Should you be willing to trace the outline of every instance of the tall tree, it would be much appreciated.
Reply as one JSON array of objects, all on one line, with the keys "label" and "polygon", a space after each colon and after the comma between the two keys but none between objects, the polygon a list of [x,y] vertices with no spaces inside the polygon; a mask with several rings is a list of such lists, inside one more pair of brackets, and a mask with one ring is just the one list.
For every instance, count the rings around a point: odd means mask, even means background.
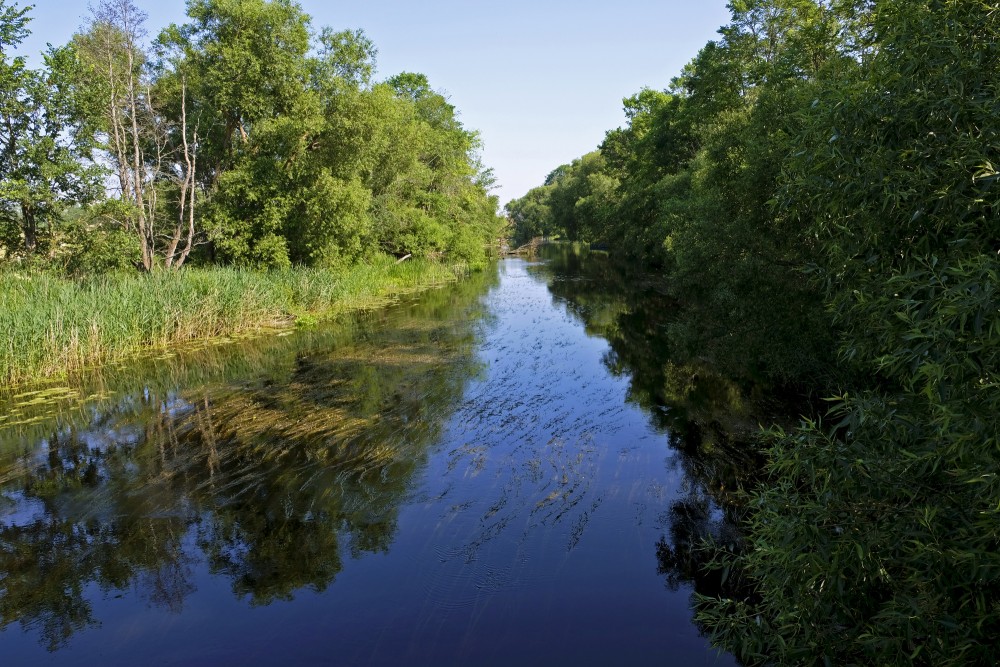
[{"label": "tall tree", "polygon": [[192,94],[199,99],[205,124],[202,153],[206,166],[203,177],[215,184],[223,173],[236,162],[258,124],[265,121],[296,114],[303,103],[308,78],[309,18],[293,0],[189,0],[187,11],[190,21],[182,26],[170,26],[160,37],[160,43],[170,43],[184,52],[188,65]]},{"label": "tall tree", "polygon": [[10,53],[28,34],[28,7],[23,8],[0,0],[0,215],[19,228],[24,250],[32,254],[36,249],[41,231],[46,229],[51,236],[67,205],[86,202],[96,195],[99,185],[99,170],[88,161],[93,146],[79,98],[75,95],[69,81],[78,65],[75,52],[71,47],[51,48],[44,56],[45,68],[37,71],[29,69],[23,56],[10,57]]},{"label": "tall tree", "polygon": [[118,180],[122,219],[126,228],[140,240],[142,267],[148,272],[157,265],[158,217],[161,204],[157,182],[164,169],[166,158],[166,129],[154,105],[150,80],[146,69],[147,55],[142,45],[146,15],[130,0],[103,0],[94,10],[87,30],[76,37],[75,44],[87,66],[85,77],[80,85],[89,89],[102,108],[101,128],[106,136],[106,149]]},{"label": "tall tree", "polygon": [[424,253],[445,251],[469,259],[483,256],[484,247],[495,240],[501,223],[496,213],[497,199],[488,192],[491,176],[482,170],[478,155],[481,146],[478,134],[464,128],[455,109],[446,96],[432,89],[425,74],[404,72],[389,79],[387,83],[399,99],[415,110],[417,125],[414,145],[416,158],[411,171],[397,178],[382,210],[385,229],[393,230],[393,234],[383,236],[382,245],[398,252]]},{"label": "tall tree", "polygon": [[203,125],[206,114],[203,106],[192,92],[189,81],[194,73],[187,55],[177,42],[161,35],[154,45],[156,60],[153,66],[155,79],[151,94],[158,100],[159,121],[165,125],[165,168],[161,176],[172,204],[169,208],[174,218],[173,225],[166,225],[164,259],[166,267],[181,268],[196,245],[196,238],[205,243],[203,235],[196,224],[196,213],[198,201],[205,192],[205,188],[198,178],[199,133]]},{"label": "tall tree", "polygon": [[[173,132],[180,156],[197,148],[197,174],[189,181],[187,205],[195,191],[203,194],[200,219],[212,244],[212,255],[223,260],[277,266],[290,262],[290,251],[285,231],[290,206],[301,183],[293,186],[286,169],[299,161],[296,155],[310,145],[319,122],[317,95],[309,89],[309,18],[296,3],[285,0],[193,0],[188,3],[189,23],[167,27],[156,40],[159,53],[171,55],[159,83],[164,109],[175,128],[188,125],[188,132]],[[198,142],[191,135],[185,151],[183,138],[193,133],[192,123],[198,128]],[[175,170],[181,175],[191,174],[186,161]],[[183,180],[177,180],[183,194]]]}]

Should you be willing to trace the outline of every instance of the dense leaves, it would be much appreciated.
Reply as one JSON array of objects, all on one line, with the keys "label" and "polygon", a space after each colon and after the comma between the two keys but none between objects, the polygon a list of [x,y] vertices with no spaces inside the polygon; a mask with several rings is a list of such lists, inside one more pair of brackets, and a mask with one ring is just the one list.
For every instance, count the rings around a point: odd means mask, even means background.
[{"label": "dense leaves", "polygon": [[[454,261],[481,262],[502,233],[489,173],[479,164],[479,138],[460,124],[454,107],[420,74],[403,73],[380,83],[375,80],[376,47],[363,31],[322,28],[317,35],[300,6],[290,0],[190,0],[187,24],[167,26],[148,46],[144,15],[131,0],[103,0],[68,47],[52,50],[42,71],[29,70],[23,57],[6,55],[26,34],[27,10],[0,2],[0,106],[10,138],[3,137],[3,200],[6,220],[0,255],[16,259],[35,253],[39,229],[55,230],[67,206],[83,207],[85,222],[51,244],[49,255],[63,265],[83,268],[117,265],[111,257],[79,259],[80,234],[89,231],[100,248],[121,229],[135,239],[142,268],[179,267],[187,260],[275,268],[296,264],[340,266],[377,253],[447,257]],[[101,171],[114,178],[117,187],[98,198]]]},{"label": "dense leaves", "polygon": [[28,11],[0,0],[0,222],[4,227],[0,232],[0,243],[10,251],[34,252],[40,242],[50,245],[65,208],[73,203],[88,202],[95,196],[98,183],[97,170],[84,164],[93,148],[79,102],[70,85],[76,64],[72,48],[51,48],[45,56],[46,67],[42,72],[29,69],[23,56],[8,57],[10,52],[28,33]]},{"label": "dense leaves", "polygon": [[783,166],[802,124],[798,114],[811,98],[815,73],[832,59],[837,33],[832,11],[807,1],[733,3],[733,22],[720,30],[721,38],[708,44],[665,92],[646,89],[623,101],[629,125],[608,132],[600,150],[555,170],[545,184],[506,206],[521,239],[540,233],[588,241],[623,255],[659,266],[670,276],[673,296],[686,306],[689,317],[673,325],[675,339],[691,358],[708,359],[738,375],[794,383],[820,376],[831,356],[830,326],[819,287],[802,277],[815,246],[806,224],[778,211],[773,206]]},{"label": "dense leaves", "polygon": [[[752,526],[758,550],[745,559],[763,594],[763,604],[751,612],[735,602],[736,616],[708,604],[722,634],[762,660],[775,655],[789,662],[953,664],[988,664],[996,659],[995,637],[1000,630],[1000,538],[998,468],[1000,325],[997,194],[992,166],[998,158],[997,68],[1000,63],[1000,15],[994,6],[959,2],[925,3],[898,0],[879,4],[872,21],[878,50],[865,67],[827,80],[801,137],[802,148],[790,161],[786,206],[791,214],[810,220],[819,238],[826,295],[842,331],[840,358],[874,379],[837,399],[825,425],[813,422],[776,441],[771,470],[775,483],[757,495],[760,511]],[[763,622],[750,634],[736,619],[756,613]]]}]

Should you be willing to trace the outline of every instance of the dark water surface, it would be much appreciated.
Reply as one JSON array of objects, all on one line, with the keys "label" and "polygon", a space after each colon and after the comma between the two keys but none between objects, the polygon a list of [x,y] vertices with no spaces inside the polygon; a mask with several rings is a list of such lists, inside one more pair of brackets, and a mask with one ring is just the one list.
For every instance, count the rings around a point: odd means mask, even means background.
[{"label": "dark water surface", "polygon": [[722,385],[695,381],[665,358],[657,286],[619,277],[601,261],[557,248],[548,262],[505,261],[495,270],[385,310],[319,329],[190,351],[105,370],[76,384],[0,398],[0,661],[4,665],[54,664],[633,665],[730,665],[733,659],[712,650],[692,622],[691,599],[697,580],[685,551],[698,535],[727,533],[728,521],[717,505],[733,472],[721,438],[704,432],[739,415],[739,401]]}]

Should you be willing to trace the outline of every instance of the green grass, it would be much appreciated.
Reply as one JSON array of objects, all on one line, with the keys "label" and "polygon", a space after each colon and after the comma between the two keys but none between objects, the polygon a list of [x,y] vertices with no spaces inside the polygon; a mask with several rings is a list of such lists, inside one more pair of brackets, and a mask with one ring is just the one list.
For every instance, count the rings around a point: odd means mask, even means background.
[{"label": "green grass", "polygon": [[45,274],[26,275],[0,271],[0,385],[8,386],[55,377],[64,377],[79,369],[198,339],[246,334],[268,328],[311,324],[354,310],[378,307],[403,294],[454,280],[462,269],[420,260],[396,264],[391,257],[380,257],[340,271],[299,268],[275,273],[226,268],[194,269],[150,274],[110,274],[76,281]]}]

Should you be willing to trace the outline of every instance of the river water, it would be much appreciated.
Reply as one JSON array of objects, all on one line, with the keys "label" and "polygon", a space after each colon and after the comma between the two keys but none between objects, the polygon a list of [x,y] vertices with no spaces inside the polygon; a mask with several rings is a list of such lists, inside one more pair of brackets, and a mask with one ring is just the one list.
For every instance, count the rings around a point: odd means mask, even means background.
[{"label": "river water", "polygon": [[692,594],[702,583],[689,557],[696,537],[731,533],[730,522],[717,504],[738,471],[725,452],[725,425],[740,409],[732,391],[670,364],[661,320],[665,302],[654,280],[621,276],[607,259],[557,248],[543,261],[510,259],[457,285],[432,291],[384,310],[314,329],[178,352],[102,370],[65,387],[47,387],[0,398],[0,651],[4,665],[64,664],[595,665],[731,665],[734,660],[711,649],[693,621]]}]

